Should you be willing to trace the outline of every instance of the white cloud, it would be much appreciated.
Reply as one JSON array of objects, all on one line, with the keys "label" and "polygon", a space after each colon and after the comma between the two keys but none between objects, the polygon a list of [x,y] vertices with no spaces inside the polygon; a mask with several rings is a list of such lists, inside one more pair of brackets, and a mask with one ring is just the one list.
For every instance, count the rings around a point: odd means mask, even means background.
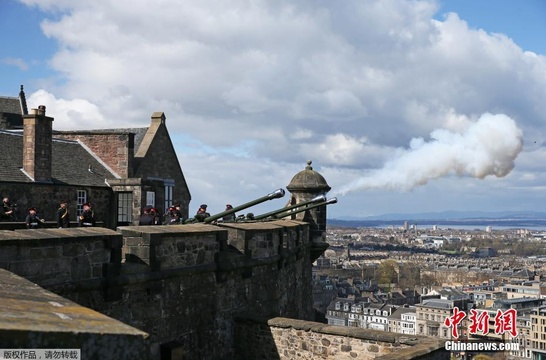
[{"label": "white cloud", "polygon": [[[358,178],[371,168],[381,168],[384,160],[416,138],[427,140],[434,129],[459,133],[486,112],[508,115],[522,131],[525,147],[529,134],[540,141],[546,137],[543,102],[546,97],[546,57],[523,51],[507,36],[472,29],[454,13],[441,20],[432,19],[439,7],[435,1],[380,0],[339,2],[240,0],[227,2],[219,0],[191,1],[167,0],[157,3],[141,0],[23,0],[27,3],[58,14],[41,24],[45,34],[59,43],[59,49],[49,64],[65,77],[50,95],[47,89],[32,95],[31,102],[44,102],[59,128],[110,127],[126,124],[147,125],[153,111],[165,111],[171,133],[184,135],[187,141],[179,146],[192,147],[192,156],[201,146],[209,154],[238,154],[240,158],[229,157],[238,174],[244,172],[248,163],[260,163],[280,172],[276,164],[289,168],[310,158],[326,169],[337,169]],[[261,184],[259,175],[250,171],[243,182],[225,184],[242,191]],[[205,161],[216,166],[226,161],[224,156],[211,156]],[[335,176],[330,185],[335,189],[343,186],[347,178]],[[196,167],[195,183],[189,181],[190,189],[198,186],[203,171]],[[516,169],[524,173],[530,164],[516,159]],[[214,177],[206,173],[212,187]],[[466,180],[460,179],[457,186],[462,187]]]},{"label": "white cloud", "polygon": [[10,65],[17,67],[20,70],[25,71],[29,69],[28,65],[24,60],[20,58],[15,58],[8,57],[0,59],[0,63],[1,62],[5,64]]},{"label": "white cloud", "polygon": [[63,99],[58,99],[53,95],[43,90],[39,90],[31,95],[27,101],[28,105],[32,108],[38,108],[38,106],[46,104],[46,114],[54,118],[53,128],[57,130],[68,130],[84,128],[91,129],[112,127],[110,122],[107,122],[101,114],[99,108],[95,105],[84,99],[73,99],[69,100]]}]

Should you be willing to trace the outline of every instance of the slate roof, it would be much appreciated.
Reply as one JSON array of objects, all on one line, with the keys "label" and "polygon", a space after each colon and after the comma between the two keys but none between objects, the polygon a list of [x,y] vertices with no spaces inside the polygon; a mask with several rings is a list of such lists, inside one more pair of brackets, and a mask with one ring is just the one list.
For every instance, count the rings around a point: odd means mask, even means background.
[{"label": "slate roof", "polygon": [[529,279],[533,278],[535,274],[527,269],[524,269],[520,271],[513,274],[512,277],[521,278],[525,278]]},{"label": "slate roof", "polygon": [[436,308],[445,309],[452,309],[453,307],[453,302],[446,300],[435,299],[431,299],[429,300],[424,300],[423,299],[422,304],[416,305],[419,306]]},{"label": "slate roof", "polygon": [[21,85],[19,95],[19,97],[12,97],[0,96],[0,129],[5,128],[10,128],[14,129],[23,127],[23,115],[28,114],[26,98],[24,91],[23,85]]},{"label": "slate roof", "polygon": [[[76,141],[53,139],[52,144],[52,183],[59,184],[108,187],[105,182],[105,178],[114,178],[114,175]],[[0,130],[0,143],[3,149],[8,149],[0,159],[0,182],[13,182],[32,183],[32,180],[21,170],[23,157],[23,137],[21,132],[4,131]],[[88,171],[91,167],[92,172]]]},{"label": "slate roof", "polygon": [[389,316],[389,319],[394,320],[401,320],[401,316],[402,314],[411,313],[416,313],[416,309],[415,308],[411,308],[399,307]]},{"label": "slate roof", "polygon": [[22,111],[20,99],[15,97],[6,97],[0,96],[0,122],[3,123],[2,119],[8,122],[1,125],[0,124],[0,128],[4,127],[11,128],[22,128],[23,124]]},{"label": "slate roof", "polygon": [[17,97],[12,97],[0,96],[0,112],[10,113],[22,115],[22,111],[20,101],[21,100]]}]

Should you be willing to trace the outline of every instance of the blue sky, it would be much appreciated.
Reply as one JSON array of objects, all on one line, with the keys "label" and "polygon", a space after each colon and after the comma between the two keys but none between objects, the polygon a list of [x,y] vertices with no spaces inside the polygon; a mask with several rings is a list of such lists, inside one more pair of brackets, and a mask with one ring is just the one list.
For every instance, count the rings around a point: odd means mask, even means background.
[{"label": "blue sky", "polygon": [[511,0],[481,0],[477,1],[467,0],[445,0],[440,2],[440,12],[455,12],[473,28],[480,28],[490,33],[501,33],[505,34],[514,40],[522,49],[535,52],[542,54],[546,54],[546,44],[541,40],[546,31],[546,2],[539,0],[527,0],[523,1]]},{"label": "blue sky", "polygon": [[[0,1],[2,48],[0,56],[0,95],[16,97],[23,83],[31,108],[45,103],[57,129],[147,126],[153,111],[163,111],[195,204],[207,202],[212,210],[222,211],[225,203],[239,204],[287,185],[293,175],[304,168],[308,159],[326,178],[339,202],[328,210],[331,217],[455,210],[545,210],[546,117],[541,108],[546,91],[546,46],[541,39],[546,30],[546,3],[538,0],[516,1],[420,1],[388,0],[348,1],[339,6],[327,1],[235,1],[229,4],[216,0],[199,2],[166,0],[157,8],[144,1],[5,0]],[[280,203],[264,204],[264,212],[284,205]]]}]

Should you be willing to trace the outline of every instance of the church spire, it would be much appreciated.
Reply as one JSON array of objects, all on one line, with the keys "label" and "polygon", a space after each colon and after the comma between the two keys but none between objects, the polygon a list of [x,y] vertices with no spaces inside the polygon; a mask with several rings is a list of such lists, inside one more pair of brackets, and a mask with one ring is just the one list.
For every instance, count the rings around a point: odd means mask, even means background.
[{"label": "church spire", "polygon": [[19,97],[22,115],[28,115],[28,110],[27,106],[26,97],[23,89],[23,85],[21,85],[20,90]]}]

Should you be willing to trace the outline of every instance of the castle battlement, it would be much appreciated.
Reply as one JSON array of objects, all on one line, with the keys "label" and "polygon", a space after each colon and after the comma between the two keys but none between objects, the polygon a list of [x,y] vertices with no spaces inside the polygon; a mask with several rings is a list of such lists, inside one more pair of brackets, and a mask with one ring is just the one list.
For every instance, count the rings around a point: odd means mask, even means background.
[{"label": "castle battlement", "polygon": [[[260,222],[163,226],[126,226],[113,230],[102,228],[83,228],[0,231],[0,267],[37,285],[26,292],[25,297],[43,297],[47,306],[49,296],[57,296],[57,303],[72,301],[79,312],[93,311],[106,315],[124,334],[124,346],[141,349],[138,357],[128,350],[127,359],[245,359],[266,352],[270,354],[263,359],[289,359],[298,351],[310,360],[316,350],[302,349],[299,344],[310,344],[322,332],[320,350],[326,359],[335,359],[343,352],[352,358],[363,359],[392,353],[394,348],[409,348],[416,345],[437,351],[440,345],[421,340],[413,344],[397,339],[390,341],[378,339],[376,334],[369,338],[343,332],[335,327],[313,322],[311,267],[314,254],[322,245],[311,237],[308,223],[294,220],[276,220]],[[64,327],[67,340],[74,335],[73,347],[82,348],[82,358],[96,358],[95,337],[109,336],[107,330],[101,335],[96,334],[93,320],[68,315],[67,319],[54,317],[58,327]],[[33,327],[26,322],[28,328],[40,334],[33,343],[35,347],[50,347],[52,334],[44,327]],[[0,338],[0,348],[14,348],[22,344],[13,342],[14,336]],[[14,331],[7,325],[9,312],[0,316],[4,332]],[[265,323],[242,321],[249,318],[277,319]],[[119,352],[112,351],[112,359],[120,359]],[[24,316],[10,321],[25,323]],[[44,306],[44,311],[55,312],[55,308]],[[87,331],[88,341],[79,341]],[[274,357],[271,353],[275,347],[280,352]],[[2,292],[0,296],[10,298],[9,292]],[[263,330],[272,336],[265,339]],[[113,346],[114,342],[101,342]],[[287,337],[294,341],[282,341]]]}]

